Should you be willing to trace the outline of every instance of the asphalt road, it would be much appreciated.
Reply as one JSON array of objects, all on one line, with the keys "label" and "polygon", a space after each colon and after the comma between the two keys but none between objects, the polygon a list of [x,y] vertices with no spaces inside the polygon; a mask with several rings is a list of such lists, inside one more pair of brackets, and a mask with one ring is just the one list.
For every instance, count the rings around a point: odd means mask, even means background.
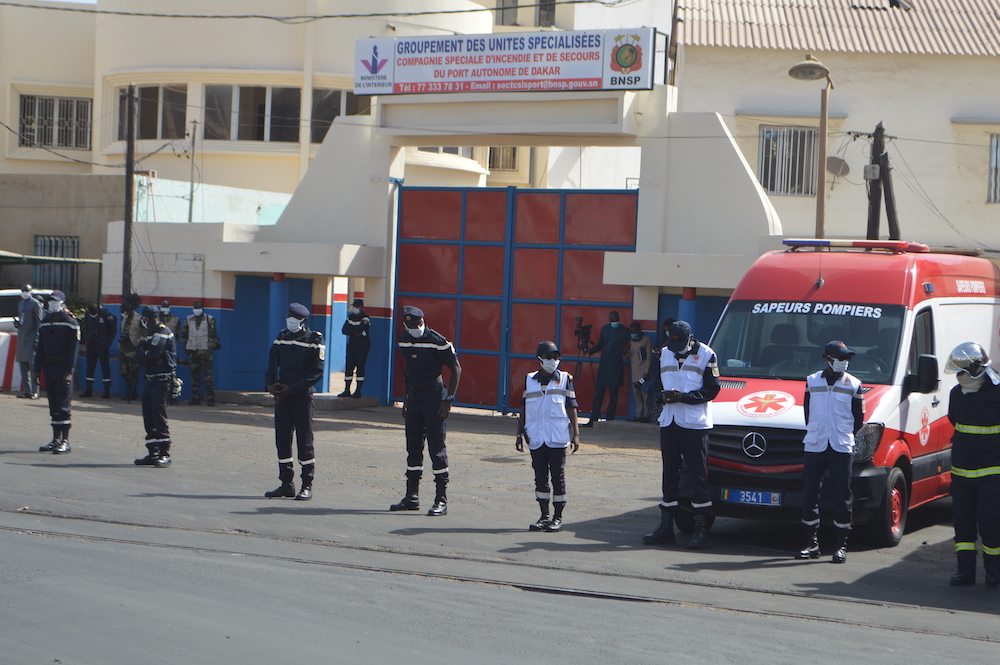
[{"label": "asphalt road", "polygon": [[[569,500],[563,533],[542,535],[525,529],[536,517],[529,459],[513,450],[514,421],[508,417],[457,414],[449,421],[450,501],[447,517],[386,511],[403,490],[402,423],[397,409],[377,408],[319,414],[316,419],[318,465],[313,501],[265,500],[261,494],[277,485],[270,412],[263,407],[175,407],[170,410],[175,462],[169,469],[135,468],[131,460],[145,453],[139,407],[116,399],[76,401],[71,455],[56,456],[34,452],[51,437],[45,401],[28,402],[3,394],[0,405],[0,663],[270,663],[278,660],[355,663],[687,662],[790,663],[846,651],[849,662],[994,661],[1000,636],[1000,594],[981,586],[959,589],[947,586],[954,559],[947,501],[911,513],[909,532],[898,548],[878,550],[855,544],[845,565],[793,560],[799,530],[793,525],[718,519],[704,551],[670,548],[644,547],[638,539],[655,525],[659,469],[655,427],[626,423],[590,431],[568,467]],[[423,501],[428,505],[434,488],[425,481]]]}]

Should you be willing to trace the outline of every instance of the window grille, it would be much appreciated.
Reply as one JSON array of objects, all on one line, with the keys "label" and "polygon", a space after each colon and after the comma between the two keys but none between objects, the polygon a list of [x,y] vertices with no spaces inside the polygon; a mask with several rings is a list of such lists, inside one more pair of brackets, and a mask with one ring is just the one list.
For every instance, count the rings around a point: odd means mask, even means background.
[{"label": "window grille", "polygon": [[[43,264],[34,266],[33,282],[39,288],[57,289],[63,291],[67,294],[77,294],[78,278],[78,264]],[[34,236],[34,255],[43,256],[69,258],[79,258],[79,237],[73,236]]]},{"label": "window grille", "polygon": [[818,130],[807,128],[773,126],[761,126],[759,137],[758,179],[768,194],[795,196],[815,196]]},{"label": "window grille", "polygon": [[989,166],[988,177],[988,203],[1000,203],[1000,134],[992,134],[990,141]]},{"label": "window grille", "polygon": [[91,139],[91,119],[92,101],[88,99],[47,97],[34,95],[21,95],[19,113],[19,147],[35,147],[40,146],[73,149],[89,150]]},{"label": "window grille", "polygon": [[515,172],[519,170],[518,157],[518,151],[517,147],[490,147],[489,154],[488,167],[490,171],[498,171]]}]

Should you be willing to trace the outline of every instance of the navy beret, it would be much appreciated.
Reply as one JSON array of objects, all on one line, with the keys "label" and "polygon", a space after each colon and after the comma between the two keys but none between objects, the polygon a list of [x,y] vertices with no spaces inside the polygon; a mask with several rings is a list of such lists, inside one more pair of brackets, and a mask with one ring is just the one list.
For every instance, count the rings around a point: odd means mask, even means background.
[{"label": "navy beret", "polygon": [[411,306],[404,306],[402,309],[402,314],[404,322],[411,322],[423,318],[424,315],[421,309]]},{"label": "navy beret", "polygon": [[290,303],[288,310],[289,315],[293,316],[297,318],[307,318],[310,313],[308,309],[303,305],[298,303]]}]

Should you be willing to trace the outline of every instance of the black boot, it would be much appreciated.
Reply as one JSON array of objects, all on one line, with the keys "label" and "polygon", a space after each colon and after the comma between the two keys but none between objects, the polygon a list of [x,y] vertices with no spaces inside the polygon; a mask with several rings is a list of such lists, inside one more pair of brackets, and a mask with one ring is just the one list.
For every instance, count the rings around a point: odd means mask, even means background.
[{"label": "black boot", "polygon": [[540,517],[535,523],[529,526],[529,530],[534,531],[542,531],[548,524],[551,520],[549,513],[549,501],[546,499],[537,499],[540,510]]},{"label": "black boot", "polygon": [[1000,568],[996,567],[987,567],[985,571],[985,586],[988,588],[1000,588]]},{"label": "black boot", "polygon": [[975,584],[976,580],[976,552],[973,550],[963,550],[956,553],[958,566],[957,572],[950,580],[950,584],[954,586],[965,586]]},{"label": "black boot", "polygon": [[427,513],[428,516],[442,516],[447,514],[446,483],[440,482],[436,482],[436,495],[432,506]]},{"label": "black boot", "polygon": [[661,513],[661,520],[657,529],[650,533],[643,536],[641,541],[645,544],[655,545],[662,544],[674,544],[676,541],[673,523],[673,515],[672,510],[661,505],[659,506]]},{"label": "black boot", "polygon": [[418,493],[420,478],[406,478],[406,491],[404,497],[397,503],[390,506],[389,511],[414,511],[419,509]]},{"label": "black boot", "polygon": [[109,399],[110,397],[111,384],[110,381],[104,381],[104,391],[102,397],[104,399]]},{"label": "black boot", "polygon": [[80,398],[85,398],[92,397],[93,393],[92,389],[93,381],[92,379],[88,379],[85,384],[86,386],[85,391],[80,394]]},{"label": "black boot", "polygon": [[359,378],[357,381],[356,387],[354,391],[350,396],[356,399],[361,397],[361,393],[362,387],[364,380]]},{"label": "black boot", "polygon": [[342,398],[346,398],[351,397],[351,391],[352,379],[345,379],[345,388],[343,392],[337,395],[337,397]]},{"label": "black boot", "polygon": [[133,400],[138,399],[139,395],[138,396],[137,390],[135,386],[131,386],[125,399],[129,402]]},{"label": "black boot", "polygon": [[63,426],[60,431],[58,444],[52,450],[52,454],[67,454],[71,452],[71,448],[68,442],[69,426]]},{"label": "black boot", "polygon": [[172,460],[169,453],[170,443],[165,444],[159,444],[156,449],[156,458],[153,464],[155,467],[162,468],[170,466]]},{"label": "black boot", "polygon": [[294,500],[299,501],[307,501],[312,498],[311,485],[302,485],[300,491],[295,495]]},{"label": "black boot", "polygon": [[59,444],[60,433],[58,426],[52,426],[53,430],[53,437],[52,441],[45,445],[39,447],[39,452],[52,452]]},{"label": "black boot", "polygon": [[278,488],[264,493],[265,498],[292,498],[296,496],[294,485],[290,483],[282,483]]},{"label": "black boot", "polygon": [[816,527],[805,526],[805,543],[801,551],[797,552],[796,559],[817,559],[820,555],[820,549],[817,535],[818,531]]},{"label": "black boot", "polygon": [[215,406],[215,398],[214,394],[212,395],[207,396],[206,403],[207,406]]},{"label": "black boot", "polygon": [[846,529],[841,529],[837,528],[837,540],[834,553],[832,557],[832,563],[843,563],[846,561],[847,547],[847,542],[849,531]]},{"label": "black boot", "polygon": [[705,545],[709,528],[708,517],[706,514],[697,514],[695,517],[695,527],[688,545],[688,549],[702,549]]},{"label": "black boot", "polygon": [[562,530],[562,518],[563,510],[565,506],[565,502],[553,502],[554,511],[553,517],[549,522],[544,529],[547,532],[558,532]]},{"label": "black boot", "polygon": [[158,455],[157,447],[156,444],[148,443],[146,446],[148,450],[147,456],[134,460],[134,465],[143,465],[154,466]]}]

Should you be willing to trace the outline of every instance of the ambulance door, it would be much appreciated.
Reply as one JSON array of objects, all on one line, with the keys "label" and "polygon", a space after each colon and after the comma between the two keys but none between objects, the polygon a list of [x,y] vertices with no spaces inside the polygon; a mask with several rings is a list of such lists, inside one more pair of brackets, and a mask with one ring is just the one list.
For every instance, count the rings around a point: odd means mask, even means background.
[{"label": "ambulance door", "polygon": [[[908,406],[902,430],[906,432],[911,452],[914,458],[931,453],[937,452],[950,446],[951,427],[947,419],[948,392],[942,385],[936,391],[929,393],[910,392],[907,398]],[[935,355],[938,360],[940,377],[947,351],[943,357],[939,338],[946,336],[935,334],[939,329],[934,325],[947,317],[936,317],[931,307],[926,307],[915,314],[907,362],[907,374],[916,375],[918,358],[925,354]]]}]

